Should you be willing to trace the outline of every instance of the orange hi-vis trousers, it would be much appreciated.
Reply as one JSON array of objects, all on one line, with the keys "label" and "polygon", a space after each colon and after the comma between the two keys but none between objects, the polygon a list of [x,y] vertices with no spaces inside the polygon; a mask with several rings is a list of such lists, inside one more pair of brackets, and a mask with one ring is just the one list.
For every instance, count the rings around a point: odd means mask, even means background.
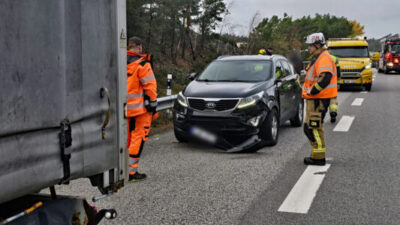
[{"label": "orange hi-vis trousers", "polygon": [[138,169],[140,156],[143,148],[144,142],[148,141],[148,137],[150,130],[151,123],[153,119],[153,114],[147,112],[143,114],[135,117],[128,118],[128,145],[127,147],[129,151],[129,156],[128,160],[129,166],[128,171],[131,176],[136,173]]}]

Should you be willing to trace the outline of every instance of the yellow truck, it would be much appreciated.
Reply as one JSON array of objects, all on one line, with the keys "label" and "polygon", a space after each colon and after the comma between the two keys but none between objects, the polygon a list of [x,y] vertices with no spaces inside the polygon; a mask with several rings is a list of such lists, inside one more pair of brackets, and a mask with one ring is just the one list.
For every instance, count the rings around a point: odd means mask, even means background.
[{"label": "yellow truck", "polygon": [[372,63],[369,53],[367,41],[363,38],[335,38],[333,39],[329,39],[327,43],[328,49],[332,55],[336,56],[339,60],[339,64],[341,71],[341,76],[338,82],[339,87],[342,86],[364,86],[367,91],[371,90],[373,80]]}]

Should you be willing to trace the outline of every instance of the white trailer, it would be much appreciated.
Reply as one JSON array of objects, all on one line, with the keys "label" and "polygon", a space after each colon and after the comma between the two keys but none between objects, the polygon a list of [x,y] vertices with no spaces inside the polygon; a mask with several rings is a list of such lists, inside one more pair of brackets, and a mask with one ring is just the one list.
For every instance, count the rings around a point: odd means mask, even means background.
[{"label": "white trailer", "polygon": [[[126,173],[126,122],[123,111],[126,94],[126,8],[124,0],[1,0],[0,5],[0,186],[0,218],[5,219],[32,206],[32,202],[43,203],[29,215],[34,217],[35,211],[50,209],[62,199],[68,199],[72,202],[83,202],[78,199],[60,198],[56,201],[54,186],[60,184],[68,184],[70,180],[89,177],[93,186],[97,186],[104,196],[115,192],[124,185]],[[31,194],[50,187],[53,195],[42,198]],[[22,222],[28,215],[24,215],[10,223]],[[84,204],[79,203],[81,209]]]}]

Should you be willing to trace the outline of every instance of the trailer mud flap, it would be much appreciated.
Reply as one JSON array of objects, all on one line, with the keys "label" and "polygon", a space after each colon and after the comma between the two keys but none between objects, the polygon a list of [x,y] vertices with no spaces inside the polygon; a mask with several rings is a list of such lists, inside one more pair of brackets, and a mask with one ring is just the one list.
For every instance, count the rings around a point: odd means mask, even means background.
[{"label": "trailer mud flap", "polygon": [[60,123],[61,129],[60,133],[59,134],[60,143],[61,155],[61,159],[63,163],[63,167],[64,175],[61,181],[60,180],[60,184],[65,184],[69,183],[70,173],[70,163],[71,153],[66,150],[66,148],[70,147],[72,144],[72,132],[71,125],[68,119],[66,118]]}]

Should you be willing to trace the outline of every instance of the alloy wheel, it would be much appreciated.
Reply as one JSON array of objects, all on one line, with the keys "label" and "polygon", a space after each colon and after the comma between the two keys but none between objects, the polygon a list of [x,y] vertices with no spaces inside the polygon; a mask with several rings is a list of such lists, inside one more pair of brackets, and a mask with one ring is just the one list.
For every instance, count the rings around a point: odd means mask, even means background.
[{"label": "alloy wheel", "polygon": [[274,141],[275,140],[276,140],[277,135],[278,131],[278,123],[276,115],[274,115],[272,119],[271,128],[271,133]]}]

